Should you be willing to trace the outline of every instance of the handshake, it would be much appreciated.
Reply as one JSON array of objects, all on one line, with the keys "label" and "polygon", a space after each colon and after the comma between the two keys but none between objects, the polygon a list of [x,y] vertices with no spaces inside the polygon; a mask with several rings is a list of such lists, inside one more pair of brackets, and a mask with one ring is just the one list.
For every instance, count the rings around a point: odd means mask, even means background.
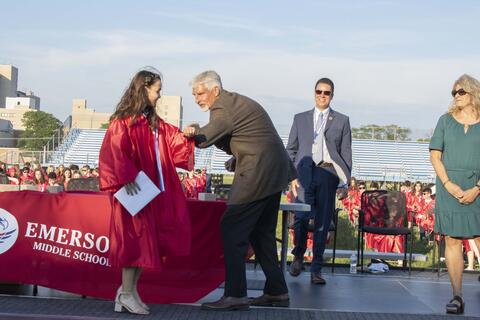
[{"label": "handshake", "polygon": [[183,135],[188,138],[192,137],[198,134],[200,127],[198,123],[193,123],[183,129]]}]

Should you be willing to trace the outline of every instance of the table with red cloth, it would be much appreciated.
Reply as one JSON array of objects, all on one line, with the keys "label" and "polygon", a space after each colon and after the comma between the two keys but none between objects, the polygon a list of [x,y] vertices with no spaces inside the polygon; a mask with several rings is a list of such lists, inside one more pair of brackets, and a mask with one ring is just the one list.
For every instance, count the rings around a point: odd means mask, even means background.
[{"label": "table with red cloth", "polygon": [[[100,298],[113,299],[116,291],[121,282],[121,269],[109,267],[108,262],[110,242],[109,233],[111,206],[111,195],[107,193],[79,192],[72,193],[66,192],[53,194],[30,191],[16,191],[14,192],[0,192],[0,281],[5,281],[39,285],[68,292]],[[145,269],[139,283],[139,291],[146,303],[166,303],[195,302],[219,286],[224,280],[224,271],[223,250],[219,226],[221,217],[226,208],[226,202],[189,200],[188,204],[192,230],[191,251],[188,256],[178,257],[165,257],[163,269]]]}]

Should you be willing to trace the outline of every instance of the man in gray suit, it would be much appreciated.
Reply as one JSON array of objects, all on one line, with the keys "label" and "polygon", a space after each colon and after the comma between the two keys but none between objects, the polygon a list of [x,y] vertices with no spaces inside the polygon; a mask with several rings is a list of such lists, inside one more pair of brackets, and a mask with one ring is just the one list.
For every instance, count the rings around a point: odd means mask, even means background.
[{"label": "man in gray suit", "polygon": [[313,258],[311,268],[311,283],[316,284],[326,284],[325,280],[321,274],[321,269],[328,231],[335,208],[335,197],[337,188],[339,188],[339,198],[343,197],[350,179],[352,163],[351,138],[351,130],[348,117],[334,110],[329,106],[334,94],[334,84],[329,78],[322,78],[316,82],[314,93],[316,105],[314,109],[295,115],[288,142],[287,150],[291,159],[295,164],[299,178],[293,181],[291,187],[297,202],[310,204],[312,208],[310,213],[295,212],[294,232],[295,246],[293,250],[294,260],[290,266],[289,273],[293,276],[298,276],[303,268],[303,259],[306,249],[308,220],[314,218],[314,231]]},{"label": "man in gray suit", "polygon": [[259,306],[289,306],[288,290],[278,260],[275,234],[281,193],[296,176],[295,168],[290,160],[281,140],[268,115],[258,103],[247,97],[223,90],[220,77],[213,71],[206,71],[195,77],[192,83],[193,96],[203,111],[210,111],[210,122],[203,127],[193,125],[184,129],[185,136],[195,135],[196,147],[205,148],[213,144],[234,157],[229,165],[235,172],[233,184],[229,195],[227,209],[221,221],[221,229],[224,251],[226,275],[224,296],[220,300],[202,305],[203,310],[236,310],[249,308],[246,285],[245,260],[249,241],[255,251],[255,255],[266,276],[266,281],[263,295],[254,299],[249,303]]}]

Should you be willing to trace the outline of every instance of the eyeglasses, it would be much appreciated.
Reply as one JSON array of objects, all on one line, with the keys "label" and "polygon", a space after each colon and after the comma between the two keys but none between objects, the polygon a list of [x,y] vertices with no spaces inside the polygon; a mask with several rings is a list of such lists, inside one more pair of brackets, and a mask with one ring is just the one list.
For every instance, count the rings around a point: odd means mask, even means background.
[{"label": "eyeglasses", "polygon": [[467,92],[462,88],[461,88],[457,90],[452,90],[451,93],[454,98],[458,93],[461,97],[462,96],[468,93],[469,92]]},{"label": "eyeglasses", "polygon": [[326,96],[330,96],[332,92],[331,91],[319,90],[315,90],[315,94],[318,95],[322,95],[322,94]]},{"label": "eyeglasses", "polygon": [[367,189],[364,187],[359,187],[360,191],[361,190]]}]

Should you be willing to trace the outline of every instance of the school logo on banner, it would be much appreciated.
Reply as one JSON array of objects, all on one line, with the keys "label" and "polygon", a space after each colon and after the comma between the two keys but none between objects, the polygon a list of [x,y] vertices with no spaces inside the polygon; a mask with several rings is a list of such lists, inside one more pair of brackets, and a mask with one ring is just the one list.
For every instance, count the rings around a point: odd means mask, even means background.
[{"label": "school logo on banner", "polygon": [[0,255],[7,251],[13,246],[17,239],[18,235],[18,223],[15,217],[10,213],[4,209],[0,208]]}]

